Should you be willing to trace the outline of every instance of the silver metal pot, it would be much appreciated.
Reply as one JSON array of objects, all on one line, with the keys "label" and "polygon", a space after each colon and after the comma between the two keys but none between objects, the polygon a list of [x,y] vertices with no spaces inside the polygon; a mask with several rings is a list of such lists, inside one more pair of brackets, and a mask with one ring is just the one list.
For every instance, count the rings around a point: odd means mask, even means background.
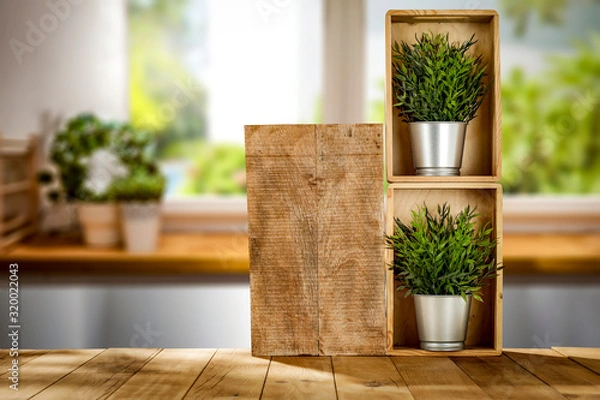
[{"label": "silver metal pot", "polygon": [[418,330],[421,348],[430,351],[456,351],[464,349],[464,344],[466,337],[472,295],[467,296],[467,302],[461,296],[431,295],[414,295],[414,299]]},{"label": "silver metal pot", "polygon": [[417,175],[426,176],[456,176],[460,175],[467,123],[459,122],[415,122],[409,124],[409,133],[412,152],[413,160]]}]

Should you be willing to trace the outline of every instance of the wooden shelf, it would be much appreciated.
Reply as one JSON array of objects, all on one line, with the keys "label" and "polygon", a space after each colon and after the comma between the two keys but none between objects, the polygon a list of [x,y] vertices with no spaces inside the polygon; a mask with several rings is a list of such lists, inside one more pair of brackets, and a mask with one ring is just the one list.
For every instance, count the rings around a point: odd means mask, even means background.
[{"label": "wooden shelf", "polygon": [[16,246],[8,253],[0,256],[0,260],[7,262],[18,262],[21,267],[20,272],[28,273],[75,274],[79,273],[108,274],[135,274],[139,275],[158,274],[247,274],[249,269],[248,262],[248,240],[246,234],[209,234],[188,233],[184,234],[163,234],[160,238],[157,252],[147,254],[132,254],[118,248],[93,248],[84,246],[81,241],[73,238],[44,237],[40,236]]},{"label": "wooden shelf", "polygon": [[[23,265],[26,271],[39,273],[134,274],[187,274],[220,273],[249,274],[248,259],[247,236],[243,234],[226,234],[170,233],[161,236],[158,252],[147,255],[132,255],[118,249],[103,250],[87,248],[77,239],[56,238],[39,236],[14,246],[7,254],[0,255],[1,262],[17,262]],[[503,256],[505,268],[504,275],[554,275],[579,274],[600,275],[600,233],[576,234],[505,234],[503,240]]]},{"label": "wooden shelf", "polygon": [[[501,176],[500,71],[498,27],[498,14],[493,10],[462,10],[458,11],[446,10],[393,10],[386,13],[385,28],[386,42],[385,52],[386,56],[385,123],[387,178],[389,182],[432,182],[438,180],[464,182],[497,182]],[[489,91],[477,113],[477,117],[468,124],[461,173],[459,177],[419,177],[415,175],[408,133],[408,124],[402,121],[393,107],[394,99],[392,84],[392,46],[394,42],[412,43],[421,32],[448,33],[451,41],[466,41],[475,33],[477,42],[473,47],[473,53],[482,55],[487,67],[487,81],[494,79]]]},{"label": "wooden shelf", "polygon": [[[411,212],[424,204],[434,211],[438,205],[447,202],[453,215],[468,206],[477,207],[478,218],[476,223],[481,224],[491,223],[494,230],[493,236],[499,238],[496,253],[497,262],[502,263],[502,189],[499,184],[485,183],[402,183],[388,186],[388,209],[386,225],[387,232],[391,233],[394,228],[394,217],[406,222],[411,220]],[[473,301],[471,307],[466,342],[467,349],[456,353],[456,355],[500,355],[502,346],[502,270],[498,277],[482,290],[483,302]],[[388,269],[387,276],[388,354],[417,355],[431,355],[431,352],[420,351],[413,297],[405,297],[405,291],[398,291],[393,272]],[[393,251],[388,249],[386,253],[386,260],[388,265],[393,262]]]}]

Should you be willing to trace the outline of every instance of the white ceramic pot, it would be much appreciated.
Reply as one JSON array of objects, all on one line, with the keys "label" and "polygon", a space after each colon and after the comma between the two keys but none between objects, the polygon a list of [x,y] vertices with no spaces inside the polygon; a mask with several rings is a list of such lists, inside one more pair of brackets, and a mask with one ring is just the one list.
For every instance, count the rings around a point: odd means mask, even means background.
[{"label": "white ceramic pot", "polygon": [[87,245],[97,247],[111,247],[120,244],[120,228],[118,210],[117,204],[113,202],[101,203],[89,203],[81,202],[77,204],[77,212],[79,221],[83,230],[84,240]]},{"label": "white ceramic pot", "polygon": [[160,227],[160,216],[161,206],[160,202],[125,202],[120,205],[124,239],[127,251],[133,253],[148,253],[156,250]]}]

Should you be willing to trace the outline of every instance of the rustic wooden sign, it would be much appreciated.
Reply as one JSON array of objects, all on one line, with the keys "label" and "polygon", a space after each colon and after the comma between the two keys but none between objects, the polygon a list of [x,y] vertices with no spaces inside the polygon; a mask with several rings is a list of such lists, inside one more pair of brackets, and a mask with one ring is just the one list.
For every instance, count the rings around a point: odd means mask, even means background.
[{"label": "rustic wooden sign", "polygon": [[382,126],[377,124],[353,125],[300,125],[246,126],[246,141],[252,330],[252,354],[258,356],[285,355],[327,355],[350,354],[373,355],[386,353],[384,231]]}]

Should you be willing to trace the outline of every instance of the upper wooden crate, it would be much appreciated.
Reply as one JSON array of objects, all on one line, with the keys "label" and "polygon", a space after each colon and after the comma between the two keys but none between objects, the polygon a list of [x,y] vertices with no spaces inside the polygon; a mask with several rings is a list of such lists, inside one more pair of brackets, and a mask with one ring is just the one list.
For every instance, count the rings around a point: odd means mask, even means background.
[{"label": "upper wooden crate", "polygon": [[[420,350],[413,297],[405,297],[405,292],[396,290],[397,285],[392,270],[387,270],[387,282],[388,352],[393,355],[433,355],[472,356],[499,355],[502,350],[502,271],[482,289],[483,302],[472,300],[465,350],[449,353]],[[386,230],[390,234],[394,228],[394,217],[399,218],[407,225],[411,220],[411,211],[425,204],[435,213],[438,204],[449,203],[452,214],[456,214],[467,206],[477,207],[477,224],[492,223],[493,234],[498,240],[496,252],[497,262],[502,263],[502,190],[500,184],[488,183],[475,183],[453,182],[451,183],[413,183],[393,184],[388,187],[388,194]],[[393,261],[393,251],[389,249],[386,252],[386,263],[388,267]]]},{"label": "upper wooden crate", "polygon": [[[479,181],[494,182],[500,180],[501,170],[501,114],[500,91],[500,66],[498,28],[498,15],[495,11],[485,10],[391,10],[386,14],[385,27],[385,52],[386,56],[385,73],[385,122],[387,177],[389,182],[471,181]],[[464,42],[474,34],[477,42],[470,50],[475,54],[482,54],[484,61],[487,65],[485,83],[494,80],[475,118],[468,125],[460,177],[423,177],[415,175],[408,133],[408,124],[402,121],[394,107],[394,101],[392,85],[392,46],[394,42],[415,43],[415,35],[420,36],[422,32],[441,33],[448,33],[450,41]]]}]

